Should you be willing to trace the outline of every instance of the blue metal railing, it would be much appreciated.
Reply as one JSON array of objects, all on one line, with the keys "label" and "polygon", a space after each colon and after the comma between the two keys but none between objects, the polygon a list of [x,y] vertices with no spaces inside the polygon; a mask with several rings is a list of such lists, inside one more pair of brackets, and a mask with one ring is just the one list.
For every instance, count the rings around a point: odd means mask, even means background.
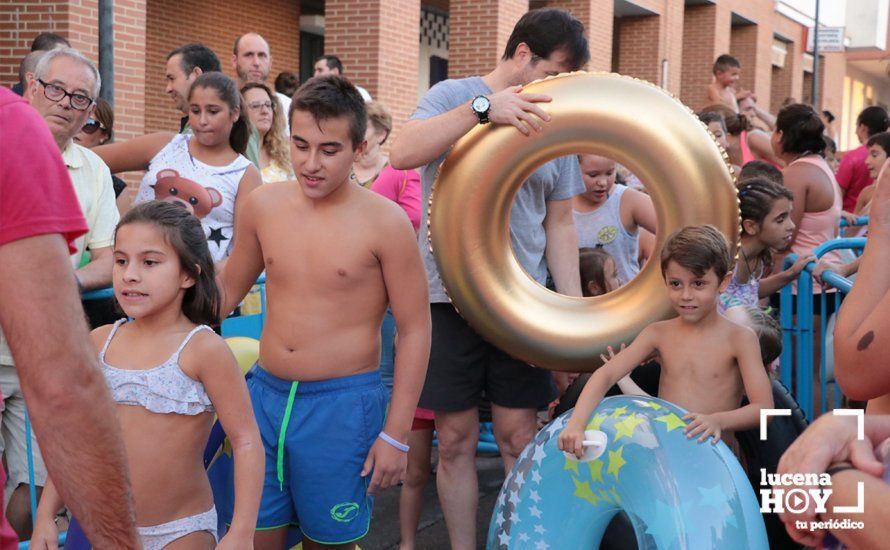
[{"label": "blue metal railing", "polygon": [[[793,293],[792,285],[788,285],[780,291],[780,323],[783,333],[783,349],[781,358],[780,379],[787,387],[792,388],[796,400],[810,421],[827,410],[827,385],[828,379],[826,365],[827,355],[826,350],[827,332],[829,300],[833,300],[834,312],[839,309],[844,296],[852,287],[851,281],[831,271],[825,271],[822,275],[823,291],[818,294],[818,308],[814,307],[813,280],[812,273],[816,266],[816,262],[810,262],[801,273],[797,281],[797,295]],[[860,250],[865,246],[866,238],[832,239],[813,250],[813,254],[818,259],[832,251],[845,249]],[[814,318],[817,314],[819,318],[819,401],[817,410],[814,401],[814,363],[815,335]],[[841,399],[840,387],[834,383],[835,405],[839,404]],[[784,260],[786,268],[799,258],[796,254],[791,254]]]}]

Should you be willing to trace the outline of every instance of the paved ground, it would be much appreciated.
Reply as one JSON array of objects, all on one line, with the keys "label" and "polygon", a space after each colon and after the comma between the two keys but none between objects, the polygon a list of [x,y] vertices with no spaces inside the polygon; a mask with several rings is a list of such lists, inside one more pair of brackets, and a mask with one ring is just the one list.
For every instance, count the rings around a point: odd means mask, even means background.
[{"label": "paved ground", "polygon": [[[375,502],[374,517],[370,534],[360,543],[362,550],[380,550],[397,549],[400,541],[398,515],[398,489],[393,489],[378,497]],[[479,473],[479,507],[477,517],[477,548],[484,548],[489,523],[497,496],[504,479],[503,465],[499,457],[478,457],[476,462]],[[439,505],[434,474],[430,479],[424,494],[424,503],[415,547],[424,550],[449,550],[449,542],[443,514]],[[436,459],[434,450],[434,465]]]}]

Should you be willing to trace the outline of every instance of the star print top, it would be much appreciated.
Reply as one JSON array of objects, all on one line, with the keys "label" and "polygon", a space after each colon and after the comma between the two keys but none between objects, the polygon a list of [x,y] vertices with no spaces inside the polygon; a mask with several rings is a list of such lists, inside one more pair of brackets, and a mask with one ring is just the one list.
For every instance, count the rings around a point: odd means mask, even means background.
[{"label": "star print top", "polygon": [[[192,211],[201,221],[208,240],[209,249],[214,262],[219,262],[231,253],[234,224],[235,200],[241,180],[251,162],[241,154],[231,163],[225,166],[208,165],[193,157],[188,148],[189,140],[194,136],[178,134],[152,159],[143,178],[134,204],[155,200],[162,200],[181,203]],[[161,177],[176,177],[175,183],[157,187],[159,172]]]}]

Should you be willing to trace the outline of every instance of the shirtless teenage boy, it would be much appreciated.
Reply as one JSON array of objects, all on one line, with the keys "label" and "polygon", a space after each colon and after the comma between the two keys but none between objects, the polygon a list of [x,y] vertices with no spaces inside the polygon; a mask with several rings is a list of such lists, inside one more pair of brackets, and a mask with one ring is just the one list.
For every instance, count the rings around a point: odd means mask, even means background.
[{"label": "shirtless teenage boy", "polygon": [[[715,227],[707,226],[683,228],[668,238],[661,256],[661,265],[672,306],[679,317],[649,325],[631,344],[593,374],[581,394],[570,420],[559,437],[559,448],[581,457],[583,453],[584,430],[590,416],[609,388],[627,375],[654,351],[659,353],[662,364],[658,396],[690,411],[684,418],[688,423],[684,429],[689,438],[699,436],[699,443],[712,437],[714,444],[722,438],[733,449],[737,448],[735,438],[729,433],[758,426],[760,409],[773,407],[772,391],[761,357],[757,336],[752,330],[728,320],[717,312],[718,297],[731,280],[731,259],[725,238]],[[750,404],[740,408],[743,393],[748,396]]]},{"label": "shirtless teenage boy", "polygon": [[752,93],[746,92],[737,95],[735,88],[736,82],[739,80],[741,71],[741,63],[734,57],[727,54],[722,54],[716,60],[713,66],[713,78],[707,89],[707,98],[709,103],[720,103],[727,106],[737,113],[739,112],[739,100],[749,97]]},{"label": "shirtless teenage boy", "polygon": [[[261,339],[260,357],[248,386],[266,450],[266,478],[255,543],[257,548],[284,548],[287,526],[298,524],[305,537],[304,549],[338,545],[348,549],[368,532],[373,494],[400,482],[406,467],[407,439],[427,365],[430,342],[430,321],[425,274],[411,223],[397,204],[348,182],[352,163],[363,150],[367,117],[363,99],[347,79],[333,76],[310,79],[294,96],[290,114],[293,168],[298,181],[268,184],[250,194],[237,220],[238,239],[220,279],[226,313],[237,305],[265,267],[267,280],[267,315]],[[386,393],[379,376],[380,326],[388,303],[391,307],[400,336],[391,405],[386,415]]]}]

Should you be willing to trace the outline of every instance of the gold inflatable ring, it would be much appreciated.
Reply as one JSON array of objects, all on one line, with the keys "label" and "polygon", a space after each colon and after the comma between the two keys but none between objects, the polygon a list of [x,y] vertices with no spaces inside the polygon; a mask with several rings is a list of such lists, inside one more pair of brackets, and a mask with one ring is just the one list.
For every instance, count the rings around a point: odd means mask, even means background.
[{"label": "gold inflatable ring", "polygon": [[[431,244],[442,280],[456,308],[474,329],[497,347],[533,365],[559,371],[591,371],[601,365],[599,357],[608,347],[630,342],[646,325],[673,315],[657,259],[666,236],[687,225],[714,224],[730,239],[734,254],[739,235],[738,200],[727,156],[691,110],[659,87],[634,78],[604,73],[571,73],[531,83],[522,91],[550,95],[553,102],[540,105],[552,116],[540,132],[527,137],[510,125],[479,125],[457,142],[441,167],[431,199],[429,222]],[[531,278],[518,263],[510,245],[509,214],[518,188],[540,165],[554,158],[581,153],[593,153],[616,159],[643,181],[654,203],[658,220],[658,238],[653,258],[632,281],[614,292],[592,298],[574,298],[551,292]]]}]

